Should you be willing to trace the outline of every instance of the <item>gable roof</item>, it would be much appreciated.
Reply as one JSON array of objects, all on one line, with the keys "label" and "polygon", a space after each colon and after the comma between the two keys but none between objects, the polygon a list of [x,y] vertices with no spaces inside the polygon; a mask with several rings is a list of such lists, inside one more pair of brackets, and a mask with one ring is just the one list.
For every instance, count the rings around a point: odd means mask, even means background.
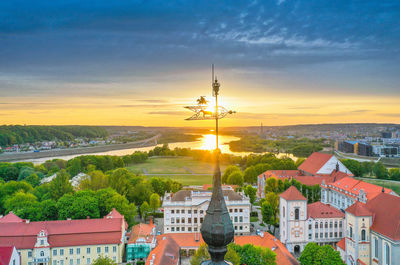
[{"label": "gable roof", "polygon": [[96,219],[64,220],[33,222],[14,222],[0,223],[0,245],[13,245],[18,249],[32,249],[36,242],[38,233],[43,230],[46,230],[48,234],[48,240],[51,247],[58,247],[80,245],[109,244],[116,244],[120,243],[124,232],[123,229],[125,220],[122,218],[109,217],[105,216],[104,218]]},{"label": "gable roof", "polygon": [[312,203],[307,205],[307,218],[335,218],[344,218],[345,214],[341,211],[333,207],[328,204],[321,203],[319,200],[318,202]]},{"label": "gable roof", "polygon": [[286,200],[303,200],[307,201],[307,199],[299,192],[295,186],[291,186],[285,191],[279,195],[281,197],[285,199]]},{"label": "gable roof", "polygon": [[1,218],[0,219],[0,223],[14,223],[23,222],[23,219],[20,218],[11,211],[7,214],[7,215]]},{"label": "gable roof", "polygon": [[319,170],[333,157],[333,156],[334,155],[315,152],[309,156],[298,168],[298,169],[311,174],[316,175]]},{"label": "gable roof", "polygon": [[372,212],[368,209],[364,203],[357,201],[346,209],[345,211],[354,215],[355,216],[372,216]]},{"label": "gable roof", "polygon": [[381,193],[371,200],[367,202],[366,206],[373,214],[373,223],[370,229],[390,238],[394,240],[400,240],[400,197],[384,193]]},{"label": "gable roof", "polygon": [[336,246],[340,248],[344,251],[346,250],[346,238],[342,238],[337,244]]},{"label": "gable roof", "polygon": [[148,265],[152,264],[153,265],[177,265],[179,261],[179,246],[172,237],[166,237],[159,241],[156,247],[150,252],[145,264]]},{"label": "gable roof", "polygon": [[9,265],[10,263],[10,262],[14,248],[13,246],[0,246],[0,265]]},{"label": "gable roof", "polygon": [[153,241],[154,235],[152,235],[152,232],[155,227],[154,223],[146,224],[141,223],[132,227],[131,235],[129,239],[128,244],[132,244],[137,242],[136,241],[140,238],[144,238],[145,239],[147,243],[151,243]]}]

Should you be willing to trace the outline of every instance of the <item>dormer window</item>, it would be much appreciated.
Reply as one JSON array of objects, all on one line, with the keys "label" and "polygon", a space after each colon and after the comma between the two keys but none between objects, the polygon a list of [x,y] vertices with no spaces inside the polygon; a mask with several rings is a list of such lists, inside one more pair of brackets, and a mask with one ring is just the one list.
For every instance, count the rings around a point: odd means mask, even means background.
[{"label": "dormer window", "polygon": [[44,255],[44,251],[40,251],[40,256],[43,257]]},{"label": "dormer window", "polygon": [[44,245],[44,240],[40,240],[40,244],[43,245]]}]

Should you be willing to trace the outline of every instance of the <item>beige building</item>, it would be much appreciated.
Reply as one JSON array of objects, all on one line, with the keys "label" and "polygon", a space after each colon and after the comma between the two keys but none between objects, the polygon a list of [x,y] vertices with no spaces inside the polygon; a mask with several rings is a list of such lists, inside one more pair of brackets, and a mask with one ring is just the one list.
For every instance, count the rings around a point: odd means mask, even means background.
[{"label": "beige building", "polygon": [[[164,217],[164,233],[193,233],[200,232],[200,228],[205,216],[211,197],[212,192],[202,190],[198,191],[192,190],[181,190],[174,194],[166,194],[163,201]],[[226,204],[235,230],[235,234],[240,235],[250,234],[250,209],[251,205],[248,197],[241,193],[238,193],[228,188],[223,190]]]},{"label": "beige building", "polygon": [[108,215],[100,219],[64,220],[54,221],[32,222],[21,219],[12,212],[0,219],[0,245],[14,245],[17,249],[21,257],[21,265],[77,265],[90,264],[100,256],[107,256],[116,262],[121,264],[125,245],[124,241],[127,225],[123,216],[114,209]]}]

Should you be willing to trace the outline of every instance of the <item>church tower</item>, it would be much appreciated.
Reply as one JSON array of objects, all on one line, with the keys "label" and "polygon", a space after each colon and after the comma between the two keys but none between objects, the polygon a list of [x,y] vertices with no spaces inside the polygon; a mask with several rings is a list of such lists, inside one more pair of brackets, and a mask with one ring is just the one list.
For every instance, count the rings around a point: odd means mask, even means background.
[{"label": "church tower", "polygon": [[281,194],[280,195],[280,241],[285,244],[288,250],[298,256],[304,248],[307,243],[307,222],[306,224],[307,216],[307,199],[299,192],[295,186],[291,186],[291,187]]}]

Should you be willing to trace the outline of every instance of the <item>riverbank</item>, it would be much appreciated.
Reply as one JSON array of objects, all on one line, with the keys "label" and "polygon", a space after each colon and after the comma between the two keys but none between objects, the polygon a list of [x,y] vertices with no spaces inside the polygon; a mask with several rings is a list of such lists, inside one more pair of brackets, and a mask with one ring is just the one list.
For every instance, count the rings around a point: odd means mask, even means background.
[{"label": "riverbank", "polygon": [[49,158],[61,156],[65,156],[85,154],[100,153],[104,152],[142,147],[149,147],[157,145],[157,141],[161,135],[159,134],[150,138],[138,141],[128,143],[114,144],[98,146],[64,149],[59,149],[37,152],[6,153],[0,154],[0,162],[9,162],[25,160],[45,158],[49,157]]}]

